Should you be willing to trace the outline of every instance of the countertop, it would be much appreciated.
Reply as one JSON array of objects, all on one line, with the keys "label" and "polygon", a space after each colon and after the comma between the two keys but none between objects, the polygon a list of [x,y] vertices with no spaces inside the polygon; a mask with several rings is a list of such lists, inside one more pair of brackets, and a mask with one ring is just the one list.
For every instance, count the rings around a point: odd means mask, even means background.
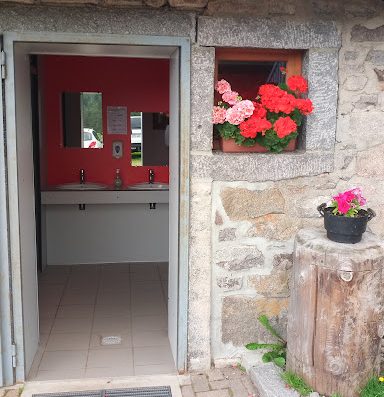
[{"label": "countertop", "polygon": [[128,204],[151,203],[169,203],[169,190],[163,190],[93,190],[83,191],[69,190],[65,191],[61,190],[49,190],[41,192],[41,202],[43,205],[50,204]]}]

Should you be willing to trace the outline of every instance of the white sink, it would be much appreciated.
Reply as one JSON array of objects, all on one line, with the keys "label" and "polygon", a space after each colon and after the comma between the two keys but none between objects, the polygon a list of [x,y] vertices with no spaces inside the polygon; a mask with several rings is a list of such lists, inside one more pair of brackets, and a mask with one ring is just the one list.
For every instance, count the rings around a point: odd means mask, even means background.
[{"label": "white sink", "polygon": [[103,184],[87,182],[87,183],[80,184],[82,183],[68,183],[56,186],[56,189],[63,190],[78,190],[82,191],[85,190],[105,190],[108,186]]},{"label": "white sink", "polygon": [[169,185],[165,183],[138,183],[136,184],[130,185],[125,188],[128,190],[169,190]]}]

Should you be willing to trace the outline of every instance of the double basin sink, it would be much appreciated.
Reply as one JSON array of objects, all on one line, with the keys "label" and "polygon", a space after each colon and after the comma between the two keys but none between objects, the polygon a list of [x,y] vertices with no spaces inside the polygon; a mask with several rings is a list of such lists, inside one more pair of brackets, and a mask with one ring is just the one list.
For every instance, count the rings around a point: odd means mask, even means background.
[{"label": "double basin sink", "polygon": [[[87,182],[85,183],[68,183],[56,186],[56,190],[74,190],[79,191],[100,190],[105,190],[109,188],[107,185],[103,184]],[[139,183],[127,186],[126,186],[124,190],[145,190],[149,191],[158,190],[169,190],[169,185],[164,183],[147,183]]]}]

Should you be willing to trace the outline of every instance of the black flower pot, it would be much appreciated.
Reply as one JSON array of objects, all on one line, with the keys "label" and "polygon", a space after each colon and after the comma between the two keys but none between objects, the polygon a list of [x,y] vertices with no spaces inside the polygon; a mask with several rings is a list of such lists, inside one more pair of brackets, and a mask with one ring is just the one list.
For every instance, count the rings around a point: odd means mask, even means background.
[{"label": "black flower pot", "polygon": [[341,243],[354,244],[360,242],[362,238],[362,234],[366,231],[366,227],[369,220],[376,216],[375,212],[371,209],[364,210],[360,210],[358,214],[354,217],[348,217],[336,215],[332,213],[333,208],[327,207],[325,203],[324,203],[317,207],[319,212],[324,218],[324,226],[327,231],[327,238],[333,241]]}]

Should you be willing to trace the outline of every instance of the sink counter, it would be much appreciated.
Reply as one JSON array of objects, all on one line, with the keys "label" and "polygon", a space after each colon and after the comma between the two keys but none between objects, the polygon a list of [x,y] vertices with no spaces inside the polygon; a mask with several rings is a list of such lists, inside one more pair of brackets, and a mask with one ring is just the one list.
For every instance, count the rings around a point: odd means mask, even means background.
[{"label": "sink counter", "polygon": [[130,204],[153,203],[169,203],[169,191],[165,190],[98,190],[76,191],[50,190],[50,191],[41,191],[41,202],[43,205],[50,204]]}]

